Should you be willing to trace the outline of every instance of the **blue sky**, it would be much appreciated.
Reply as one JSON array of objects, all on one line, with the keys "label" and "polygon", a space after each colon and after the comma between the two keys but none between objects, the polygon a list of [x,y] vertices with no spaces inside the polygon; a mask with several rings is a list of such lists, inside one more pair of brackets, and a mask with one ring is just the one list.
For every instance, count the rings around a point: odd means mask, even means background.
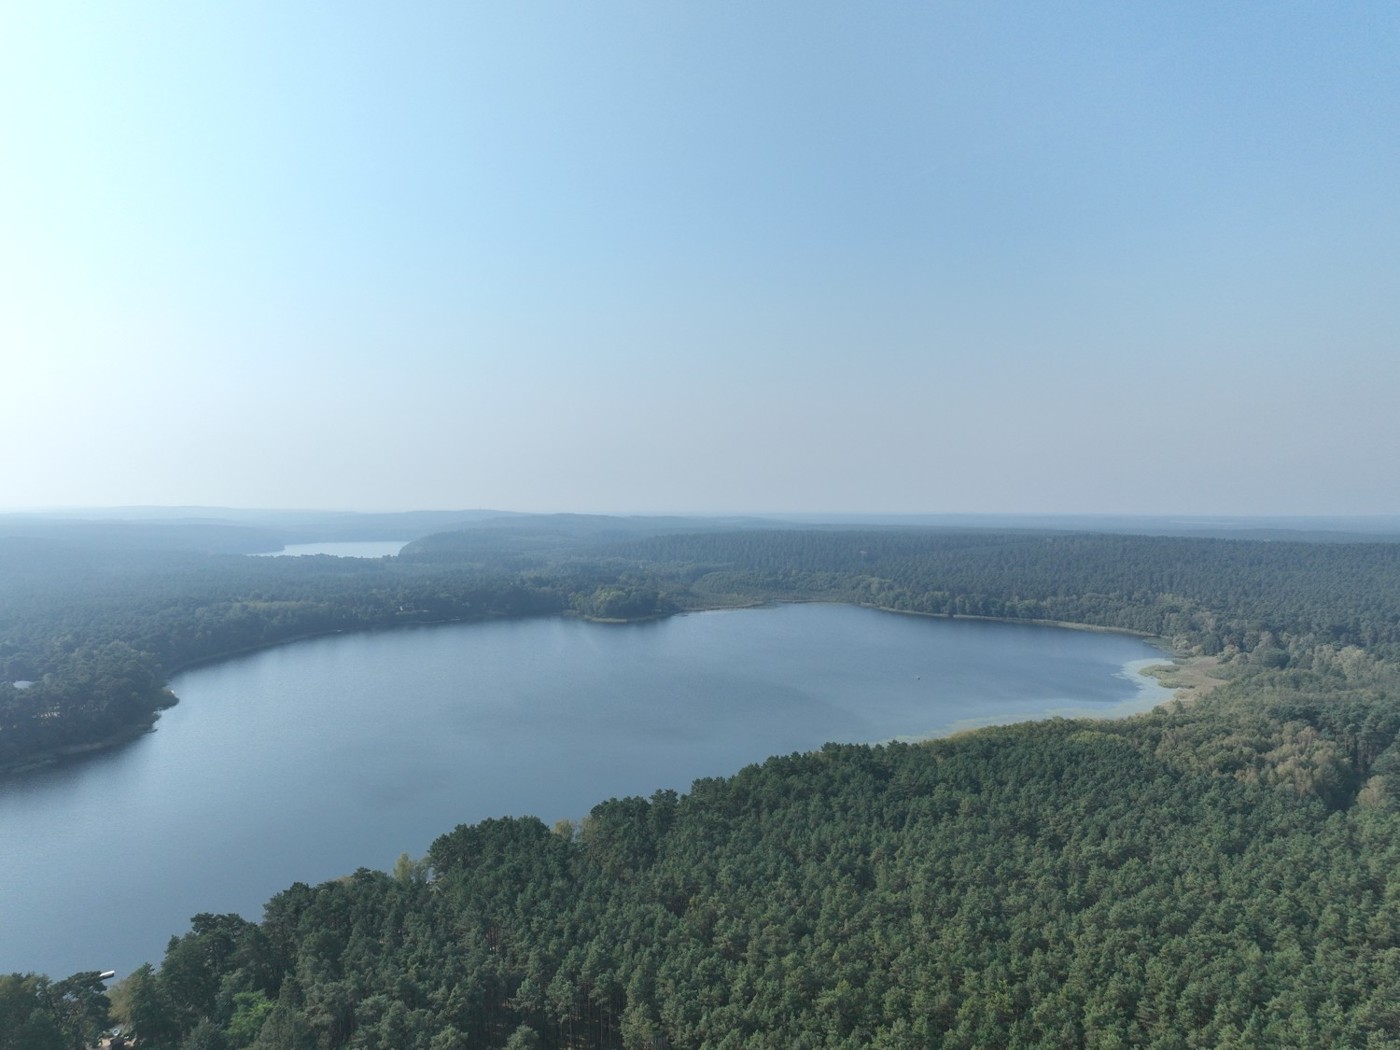
[{"label": "blue sky", "polygon": [[953,3],[71,4],[11,4],[0,13],[0,127],[7,159],[0,167],[0,508],[172,504],[360,509],[463,508],[644,512],[1397,514],[1400,506],[1400,9],[1390,3]]}]

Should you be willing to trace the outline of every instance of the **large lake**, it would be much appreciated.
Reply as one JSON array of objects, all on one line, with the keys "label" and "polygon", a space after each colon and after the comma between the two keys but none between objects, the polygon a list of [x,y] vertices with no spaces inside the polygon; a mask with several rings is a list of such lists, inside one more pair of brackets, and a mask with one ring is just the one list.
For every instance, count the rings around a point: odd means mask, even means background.
[{"label": "large lake", "polygon": [[171,683],[182,703],[162,715],[158,731],[112,753],[0,784],[0,973],[34,970],[60,977],[81,969],[129,970],[143,961],[158,963],[170,934],[183,933],[195,912],[238,912],[257,920],[268,897],[295,881],[320,882],[363,866],[387,869],[401,851],[420,856],[436,836],[459,824],[507,814],[578,819],[605,798],[687,788],[694,778],[728,774],[770,755],[812,749],[828,741],[877,742],[1052,715],[1121,715],[1151,707],[1168,693],[1135,671],[1163,655],[1134,637],[1023,625],[909,617],[838,605],[790,605],[764,609],[700,613],[639,625],[597,625],[576,620],[538,619],[339,636],[285,646],[181,674]]}]

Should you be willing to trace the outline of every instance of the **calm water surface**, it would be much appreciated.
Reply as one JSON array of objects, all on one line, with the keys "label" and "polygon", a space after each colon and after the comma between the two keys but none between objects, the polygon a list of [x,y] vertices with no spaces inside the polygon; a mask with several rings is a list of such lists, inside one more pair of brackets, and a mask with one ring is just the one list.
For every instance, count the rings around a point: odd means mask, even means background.
[{"label": "calm water surface", "polygon": [[574,620],[528,620],[340,636],[290,645],[182,674],[171,683],[182,702],[161,717],[158,732],[86,762],[0,783],[0,973],[33,970],[60,976],[82,969],[130,969],[144,961],[159,962],[169,935],[185,932],[195,912],[237,912],[257,920],[267,898],[295,881],[318,882],[364,867],[388,868],[401,851],[420,856],[436,836],[459,824],[507,814],[579,818],[604,798],[687,788],[696,777],[728,774],[770,755],[812,749],[828,741],[868,742],[945,733],[966,726],[1064,714],[1120,715],[1147,708],[1168,694],[1133,670],[1163,657],[1146,643],[1123,636],[1019,625],[906,617],[838,605],[791,605],[768,609],[701,613],[640,625],[596,625]]},{"label": "calm water surface", "polygon": [[263,553],[252,555],[258,557],[271,557],[325,555],[340,557],[367,558],[377,558],[397,555],[409,541],[337,541],[286,545],[280,551]]}]

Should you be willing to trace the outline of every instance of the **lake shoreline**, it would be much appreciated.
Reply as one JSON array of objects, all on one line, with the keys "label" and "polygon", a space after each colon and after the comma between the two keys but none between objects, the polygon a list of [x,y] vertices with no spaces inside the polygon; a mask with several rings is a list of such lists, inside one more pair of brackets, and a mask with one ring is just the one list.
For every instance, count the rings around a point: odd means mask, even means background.
[{"label": "lake shoreline", "polygon": [[[100,740],[58,748],[27,757],[12,764],[0,764],[0,780],[8,780],[122,746],[158,729],[159,711],[178,705],[180,697],[169,690],[169,682],[181,673],[303,642],[342,635],[370,634],[416,628],[492,622],[515,619],[577,619],[602,625],[622,625],[655,622],[683,614],[794,605],[841,605],[901,615],[940,620],[1017,624],[1129,636],[1142,640],[1162,650],[1171,668],[1184,667],[1187,657],[1174,653],[1164,638],[1131,629],[1053,620],[936,613],[894,608],[870,603],[819,598],[773,597],[734,603],[706,603],[642,617],[624,618],[599,618],[568,610],[540,617],[485,616],[463,617],[308,632],[268,642],[220,652],[170,667],[164,685],[169,699],[150,721],[128,727]],[[1195,695],[1205,695],[1208,688]]]},{"label": "lake shoreline", "polygon": [[[30,774],[50,769],[94,755],[113,750],[155,731],[159,716],[158,712],[149,722],[125,728],[99,740],[47,750],[11,764],[0,765],[0,783],[13,778],[22,778]],[[167,709],[176,703],[172,695],[172,702],[165,705],[162,709]]]},{"label": "lake shoreline", "polygon": [[[1156,650],[1136,639],[895,617],[848,603],[779,603],[741,615],[681,617],[634,627],[590,624],[580,616],[520,617],[410,631],[353,632],[192,670],[171,681],[182,703],[161,716],[158,734],[6,784],[0,802],[15,849],[0,861],[0,876],[11,886],[4,948],[14,965],[43,972],[71,973],[92,958],[123,971],[158,956],[169,936],[199,912],[257,917],[269,898],[294,882],[318,883],[364,866],[383,870],[403,851],[417,857],[444,829],[510,815],[577,819],[602,799],[688,791],[695,781],[729,774],[777,755],[818,750],[827,743],[876,748],[904,738],[936,739],[984,716],[1006,725],[1050,717],[1123,717],[1160,698],[1120,672],[1128,660],[1157,659]],[[63,872],[61,881],[31,877],[38,867]]]},{"label": "lake shoreline", "polygon": [[1214,673],[1222,666],[1218,656],[1177,657],[1173,662],[1143,669],[1142,673],[1157,680],[1162,687],[1174,690],[1171,700],[1192,704],[1230,681],[1223,678]]}]

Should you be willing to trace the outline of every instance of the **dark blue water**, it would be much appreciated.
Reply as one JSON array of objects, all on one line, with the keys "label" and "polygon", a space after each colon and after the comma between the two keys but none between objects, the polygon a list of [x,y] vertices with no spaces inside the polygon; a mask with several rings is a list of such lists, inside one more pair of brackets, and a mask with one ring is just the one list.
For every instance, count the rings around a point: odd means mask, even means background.
[{"label": "dark blue water", "polygon": [[730,774],[769,755],[812,749],[828,741],[876,742],[1059,714],[1121,715],[1151,706],[1167,693],[1128,669],[1136,662],[1160,662],[1160,652],[1125,636],[1020,625],[907,617],[836,605],[791,605],[768,609],[701,613],[640,625],[596,625],[574,620],[532,620],[339,636],[282,647],[180,675],[171,683],[182,703],[162,716],[157,733],[87,762],[0,784],[0,972],[36,970],[60,977],[81,969],[129,969],[161,957],[166,941],[199,912],[238,912],[256,920],[269,896],[295,881],[318,882],[364,867],[389,868],[400,851],[421,856],[434,837],[459,824],[507,814],[579,818],[604,798],[687,788],[696,777]]}]

